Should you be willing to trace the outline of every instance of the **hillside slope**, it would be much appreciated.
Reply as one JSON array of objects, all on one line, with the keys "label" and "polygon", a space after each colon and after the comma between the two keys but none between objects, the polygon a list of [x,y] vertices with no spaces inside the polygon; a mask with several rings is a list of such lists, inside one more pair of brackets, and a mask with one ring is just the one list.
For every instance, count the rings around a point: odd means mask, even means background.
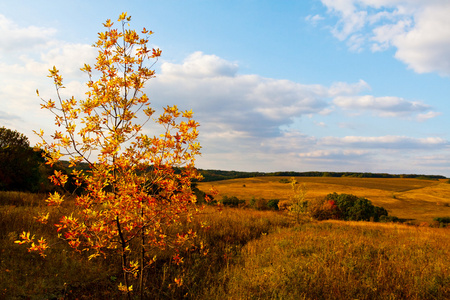
[{"label": "hillside slope", "polygon": [[[431,222],[434,217],[450,216],[450,185],[444,180],[426,180],[406,178],[364,178],[342,177],[296,177],[297,181],[305,186],[307,200],[325,196],[330,193],[345,193],[367,198],[376,205],[386,208],[390,215],[419,222]],[[282,183],[283,180],[290,179],[290,177],[265,177],[258,177],[226,180],[220,181],[199,183],[199,188],[205,191],[213,186],[219,191],[218,200],[223,196],[235,196],[241,199],[249,200],[253,198],[258,198],[288,200],[292,192],[290,184]]]}]

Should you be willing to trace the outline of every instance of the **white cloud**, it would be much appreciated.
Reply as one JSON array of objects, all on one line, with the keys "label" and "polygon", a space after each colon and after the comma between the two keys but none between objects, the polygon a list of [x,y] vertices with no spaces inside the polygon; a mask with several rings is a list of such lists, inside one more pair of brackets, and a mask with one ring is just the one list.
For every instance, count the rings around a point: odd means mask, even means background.
[{"label": "white cloud", "polygon": [[406,149],[411,148],[409,149],[431,148],[439,146],[442,147],[449,145],[448,141],[444,139],[436,137],[420,138],[416,138],[401,136],[383,136],[375,137],[353,136],[340,137],[328,137],[322,138],[319,142],[321,145],[350,147],[367,148],[371,148]]},{"label": "white cloud", "polygon": [[450,75],[450,33],[448,29],[450,25],[450,3],[446,0],[343,0],[337,1],[331,0],[321,0],[328,9],[328,14],[338,18],[331,30],[332,34],[341,41],[346,41],[350,50],[359,51],[368,46],[374,51],[382,51],[394,46],[397,50],[395,57],[406,64],[410,68],[419,73],[430,72],[436,72],[442,75]]},{"label": "white cloud", "polygon": [[[262,77],[255,75],[239,75],[238,70],[238,65],[224,60],[219,57],[196,52],[180,64],[164,62],[161,67],[161,72],[155,79],[150,81],[148,90],[156,107],[172,103],[177,103],[188,108],[192,108],[203,122],[207,124],[226,124],[227,132],[246,132],[251,136],[266,136],[275,137],[281,134],[280,127],[292,124],[294,120],[310,114],[329,114],[332,109],[330,105],[330,98],[337,96],[354,95],[370,87],[362,80],[356,83],[335,83],[329,87],[314,84],[306,85],[287,80],[280,80]],[[217,126],[205,127],[207,131]]]},{"label": "white cloud", "polygon": [[33,64],[40,64],[41,67],[49,69],[55,66],[59,69],[63,77],[74,76],[79,78],[85,76],[79,69],[84,66],[84,63],[93,65],[94,62],[97,55],[97,49],[87,44],[77,44],[58,42],[56,41],[52,43],[52,47],[47,51],[41,53],[41,58],[40,63],[35,62]]},{"label": "white cloud", "polygon": [[442,113],[431,111],[429,111],[429,112],[417,115],[417,121],[422,122],[432,118],[434,118],[438,116],[442,115]]},{"label": "white cloud", "polygon": [[0,88],[0,99],[3,99],[0,111],[0,117],[6,126],[25,133],[29,138],[32,145],[38,140],[31,131],[42,128],[49,132],[53,130],[53,117],[50,113],[40,109],[40,100],[36,93],[36,89],[40,90],[40,95],[45,99],[55,99],[56,95],[52,80],[47,77],[49,69],[56,65],[63,77],[66,88],[62,90],[63,97],[83,97],[85,88],[80,79],[87,79],[86,75],[78,69],[86,62],[92,62],[97,52],[90,45],[80,44],[74,44],[54,39],[55,29],[50,28],[40,28],[32,26],[26,27],[21,27],[0,14],[0,28],[3,32],[0,36],[0,77],[2,81]]},{"label": "white cloud", "polygon": [[237,64],[229,62],[214,55],[206,55],[199,51],[192,54],[180,65],[166,62],[161,67],[162,72],[167,76],[175,76],[180,77],[185,76],[201,78],[204,77],[211,77],[234,76],[238,69]]},{"label": "white cloud", "polygon": [[372,51],[382,51],[388,49],[396,39],[408,31],[411,26],[411,20],[401,20],[396,23],[383,25],[373,28],[373,37],[370,39],[374,42],[371,47]]},{"label": "white cloud", "polygon": [[[342,96],[336,97],[333,101],[334,104],[342,108],[352,110],[364,110],[371,111],[382,117],[394,117],[409,116],[418,113],[423,113],[431,109],[428,105],[415,101],[408,101],[402,98],[396,97],[375,97],[371,95],[366,95],[362,96]],[[428,118],[437,116],[426,112]]]},{"label": "white cloud", "polygon": [[322,0],[322,2],[328,9],[330,13],[337,13],[340,18],[332,30],[333,35],[337,38],[342,41],[352,37],[352,35],[362,29],[367,21],[367,12],[362,10],[358,11],[353,2],[355,1],[335,0]]},{"label": "white cloud", "polygon": [[416,23],[413,29],[403,34],[400,34],[393,38],[393,44],[397,47],[396,58],[402,61],[415,71],[419,73],[432,72],[437,72],[443,75],[450,75],[450,31],[447,29],[450,28],[450,2],[446,1],[436,5],[432,5],[424,7],[423,11],[416,14]]},{"label": "white cloud", "polygon": [[[307,124],[323,127],[319,130],[335,130],[333,123],[339,126],[339,122],[330,121],[336,116],[341,118],[339,108],[361,112],[372,112],[376,116],[402,117],[405,123],[415,118],[424,120],[437,115],[426,104],[397,97],[376,97],[369,95],[361,96],[360,93],[370,90],[369,84],[363,80],[353,83],[338,82],[329,86],[319,85],[307,85],[285,80],[279,80],[253,75],[240,75],[238,65],[214,56],[197,53],[195,57],[195,64],[201,71],[190,77],[190,72],[197,72],[190,67],[192,55],[179,64],[171,63],[163,63],[160,74],[149,83],[148,93],[155,108],[170,104],[179,104],[180,109],[193,109],[195,119],[200,122],[200,141],[205,150],[203,155],[199,160],[199,168],[246,169],[263,171],[278,170],[315,170],[319,169],[330,171],[333,167],[339,170],[360,171],[377,171],[388,161],[390,166],[399,170],[406,170],[400,163],[411,159],[411,152],[430,151],[447,147],[447,141],[440,138],[419,138],[399,136],[376,136],[372,137],[350,136],[339,138],[326,137],[320,138],[301,132],[301,126]],[[359,131],[361,127],[348,120],[344,130]],[[233,66],[233,72],[218,72],[220,68],[214,65]],[[314,117],[320,115],[319,123]],[[362,165],[369,169],[360,170]],[[398,161],[391,161],[395,155]]]},{"label": "white cloud", "polygon": [[316,14],[317,15],[309,15],[304,19],[308,22],[313,23],[311,24],[316,25],[321,21],[325,19],[325,18],[320,15]]},{"label": "white cloud", "polygon": [[34,26],[30,26],[25,28],[20,27],[12,21],[6,18],[4,15],[0,14],[0,53],[11,52],[17,52],[23,50],[29,50],[35,48],[39,46],[45,46],[49,43],[56,32],[56,30],[52,28],[42,28]]},{"label": "white cloud", "polygon": [[318,159],[323,160],[333,161],[340,160],[352,160],[361,159],[365,157],[371,153],[366,150],[347,150],[336,149],[332,150],[318,150],[302,153],[297,154],[301,159],[318,160]]},{"label": "white cloud", "polygon": [[322,122],[318,122],[314,121],[314,124],[319,127],[325,128],[328,127],[326,123]]},{"label": "white cloud", "polygon": [[370,90],[370,86],[368,83],[361,79],[359,82],[351,84],[344,82],[339,82],[332,84],[328,91],[331,98],[339,95],[353,95],[357,93],[361,92],[365,90]]}]

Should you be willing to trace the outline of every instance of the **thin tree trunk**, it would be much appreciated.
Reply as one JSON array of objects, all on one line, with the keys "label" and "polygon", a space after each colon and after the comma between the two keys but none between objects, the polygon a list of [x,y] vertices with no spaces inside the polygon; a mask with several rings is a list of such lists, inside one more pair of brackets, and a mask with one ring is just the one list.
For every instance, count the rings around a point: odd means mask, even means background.
[{"label": "thin tree trunk", "polygon": [[129,290],[128,274],[126,271],[127,262],[126,247],[126,243],[122,233],[120,224],[118,215],[116,218],[116,224],[118,229],[118,233],[121,241],[122,251],[122,268],[124,277],[125,285],[127,289],[127,298],[130,300],[131,300],[131,296]]},{"label": "thin tree trunk", "polygon": [[145,238],[144,217],[144,211],[142,206],[141,211],[141,218],[142,222],[141,235],[141,243],[140,272],[139,286],[140,288],[140,299],[143,300],[144,288],[144,273],[145,253]]}]

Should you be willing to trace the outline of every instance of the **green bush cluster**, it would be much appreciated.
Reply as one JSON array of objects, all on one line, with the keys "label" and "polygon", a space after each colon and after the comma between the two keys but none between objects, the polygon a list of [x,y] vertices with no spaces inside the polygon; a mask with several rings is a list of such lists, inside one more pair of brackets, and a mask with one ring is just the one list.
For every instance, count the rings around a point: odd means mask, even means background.
[{"label": "green bush cluster", "polygon": [[41,151],[33,149],[30,145],[28,138],[24,135],[18,132],[4,127],[0,127],[0,191],[26,191],[37,192],[41,191],[47,180],[46,172],[46,168],[44,164],[44,160],[41,155]]},{"label": "green bush cluster", "polygon": [[[196,182],[192,182],[191,184],[191,188],[197,200],[197,203],[202,204],[216,205],[218,201],[213,199],[215,198],[211,195],[206,193],[198,188],[198,183]],[[207,197],[209,198],[208,202],[206,197]]]},{"label": "green bush cluster", "polygon": [[439,227],[443,228],[449,226],[450,226],[450,217],[435,217],[433,220],[436,225],[438,225],[434,227]]},{"label": "green bush cluster", "polygon": [[278,204],[280,200],[278,199],[270,199],[269,201],[268,199],[267,205],[268,209],[273,210],[278,210]]},{"label": "green bush cluster", "polygon": [[323,199],[309,203],[308,208],[309,212],[313,218],[320,220],[331,219],[338,219],[350,221],[380,221],[381,216],[388,216],[388,212],[382,207],[374,206],[368,199],[349,194],[341,194],[333,193],[328,195]]},{"label": "green bush cluster", "polygon": [[449,224],[450,222],[450,217],[437,217],[433,219],[433,221],[437,221],[441,223]]},{"label": "green bush cluster", "polygon": [[278,199],[271,199],[269,200],[262,198],[257,199],[254,197],[250,200],[249,205],[250,207],[259,210],[278,210],[278,204],[280,200]]},{"label": "green bush cluster", "polygon": [[291,179],[285,178],[283,178],[279,180],[279,183],[291,183]]},{"label": "green bush cluster", "polygon": [[326,198],[320,198],[310,201],[304,201],[304,205],[306,208],[306,212],[313,218],[317,220],[337,219],[341,219],[341,213],[339,209],[334,201],[327,200]]},{"label": "green bush cluster", "polygon": [[223,196],[220,202],[222,205],[227,206],[233,207],[237,207],[241,205],[245,204],[245,200],[239,199],[235,196],[228,197],[229,196],[225,196],[227,195]]},{"label": "green bush cluster", "polygon": [[382,215],[380,218],[380,222],[388,223],[389,222],[401,222],[403,221],[399,218],[395,216]]}]

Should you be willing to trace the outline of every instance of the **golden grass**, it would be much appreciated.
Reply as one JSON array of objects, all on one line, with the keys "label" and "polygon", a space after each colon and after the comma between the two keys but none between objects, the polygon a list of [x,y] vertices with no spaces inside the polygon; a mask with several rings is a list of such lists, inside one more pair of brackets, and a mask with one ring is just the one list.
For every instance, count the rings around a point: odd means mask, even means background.
[{"label": "golden grass", "polygon": [[[381,206],[387,209],[389,214],[404,219],[411,219],[418,223],[432,221],[434,217],[441,217],[450,216],[450,185],[444,181],[400,178],[364,178],[342,177],[295,177],[300,184],[305,184],[307,191],[306,200],[325,196],[332,192],[352,194],[369,199],[374,205]],[[289,177],[255,177],[257,178],[238,179],[200,183],[199,188],[206,191],[212,185],[219,191],[218,200],[224,195],[237,197],[241,199],[249,200],[253,197],[258,198],[288,200],[291,194],[291,188],[289,184],[279,182],[280,179],[289,179]]]},{"label": "golden grass", "polygon": [[[116,275],[118,271],[114,264],[109,264],[102,260],[88,261],[86,253],[75,253],[68,245],[57,238],[54,224],[57,222],[57,218],[51,218],[48,224],[39,224],[35,219],[39,212],[47,208],[44,195],[14,192],[0,192],[0,299],[58,299],[71,296],[73,293],[89,295],[95,295],[104,294],[110,291],[116,291],[116,284],[110,280],[109,275]],[[34,253],[28,253],[26,247],[14,243],[23,231],[30,231],[38,238],[42,236],[47,238],[51,247],[45,259]]]},{"label": "golden grass", "polygon": [[390,224],[355,222],[328,221],[317,223],[309,223],[293,228],[281,229],[277,232],[250,242],[241,250],[241,262],[222,272],[229,282],[227,286],[210,287],[202,298],[207,299],[450,299],[450,230]]},{"label": "golden grass", "polygon": [[[198,234],[193,247],[182,253],[185,262],[177,267],[170,258],[170,253],[156,253],[159,259],[149,270],[146,293],[157,299],[397,299],[448,299],[450,295],[450,230],[435,228],[363,222],[340,222],[334,221],[307,223],[293,227],[292,218],[283,212],[261,211],[225,207],[221,210],[208,206],[191,224]],[[0,299],[26,298],[31,299],[64,298],[69,299],[120,299],[117,289],[120,273],[116,261],[99,259],[87,261],[84,253],[74,253],[54,236],[56,218],[46,225],[36,223],[33,217],[44,208],[43,199],[31,194],[0,194],[0,290]],[[289,185],[280,183],[270,178],[256,179],[252,181],[235,181],[235,192],[244,190],[249,199],[248,191],[257,191],[267,199],[280,197],[267,196],[282,189],[289,195]],[[13,243],[23,229],[49,238],[52,248],[46,258],[27,252],[25,248]],[[411,181],[413,189],[407,190],[407,182],[400,185],[404,194],[424,189],[424,194],[437,195],[440,189],[448,191],[446,184],[433,181]],[[321,183],[313,180],[304,180],[309,188],[319,184],[341,189],[329,191],[348,192],[345,186],[329,182]],[[383,189],[357,187],[357,190],[375,193]],[[181,287],[174,287],[174,279],[181,276],[184,280]],[[200,222],[207,221],[209,229],[201,229]],[[408,199],[414,204],[419,202],[410,195]],[[228,183],[221,182],[215,185],[226,187]],[[317,194],[326,194],[325,190],[318,190]],[[264,186],[270,186],[266,195]],[[356,187],[348,185],[349,190]]]},{"label": "golden grass", "polygon": [[[0,299],[118,299],[122,297],[117,287],[121,277],[120,262],[113,257],[108,257],[105,261],[102,257],[87,261],[88,253],[75,253],[67,244],[56,237],[56,229],[54,225],[58,220],[57,216],[51,218],[48,224],[40,224],[34,219],[39,213],[48,209],[44,200],[44,196],[25,193],[0,192]],[[189,226],[194,228],[198,235],[194,242],[194,246],[181,253],[186,262],[178,267],[171,259],[173,251],[155,251],[152,255],[157,255],[157,262],[149,270],[145,292],[153,298],[164,299],[195,298],[206,286],[223,284],[222,278],[216,276],[221,270],[234,262],[243,246],[249,241],[271,233],[275,228],[291,226],[290,219],[281,213],[225,208],[219,211],[217,207],[208,206]],[[38,237],[45,236],[51,245],[46,258],[42,258],[36,253],[28,253],[26,246],[13,243],[22,231],[30,231]],[[174,284],[174,278],[183,277],[184,286],[177,288]],[[201,228],[200,222],[207,222],[209,229]],[[72,201],[67,201],[65,209],[70,209]]]}]

